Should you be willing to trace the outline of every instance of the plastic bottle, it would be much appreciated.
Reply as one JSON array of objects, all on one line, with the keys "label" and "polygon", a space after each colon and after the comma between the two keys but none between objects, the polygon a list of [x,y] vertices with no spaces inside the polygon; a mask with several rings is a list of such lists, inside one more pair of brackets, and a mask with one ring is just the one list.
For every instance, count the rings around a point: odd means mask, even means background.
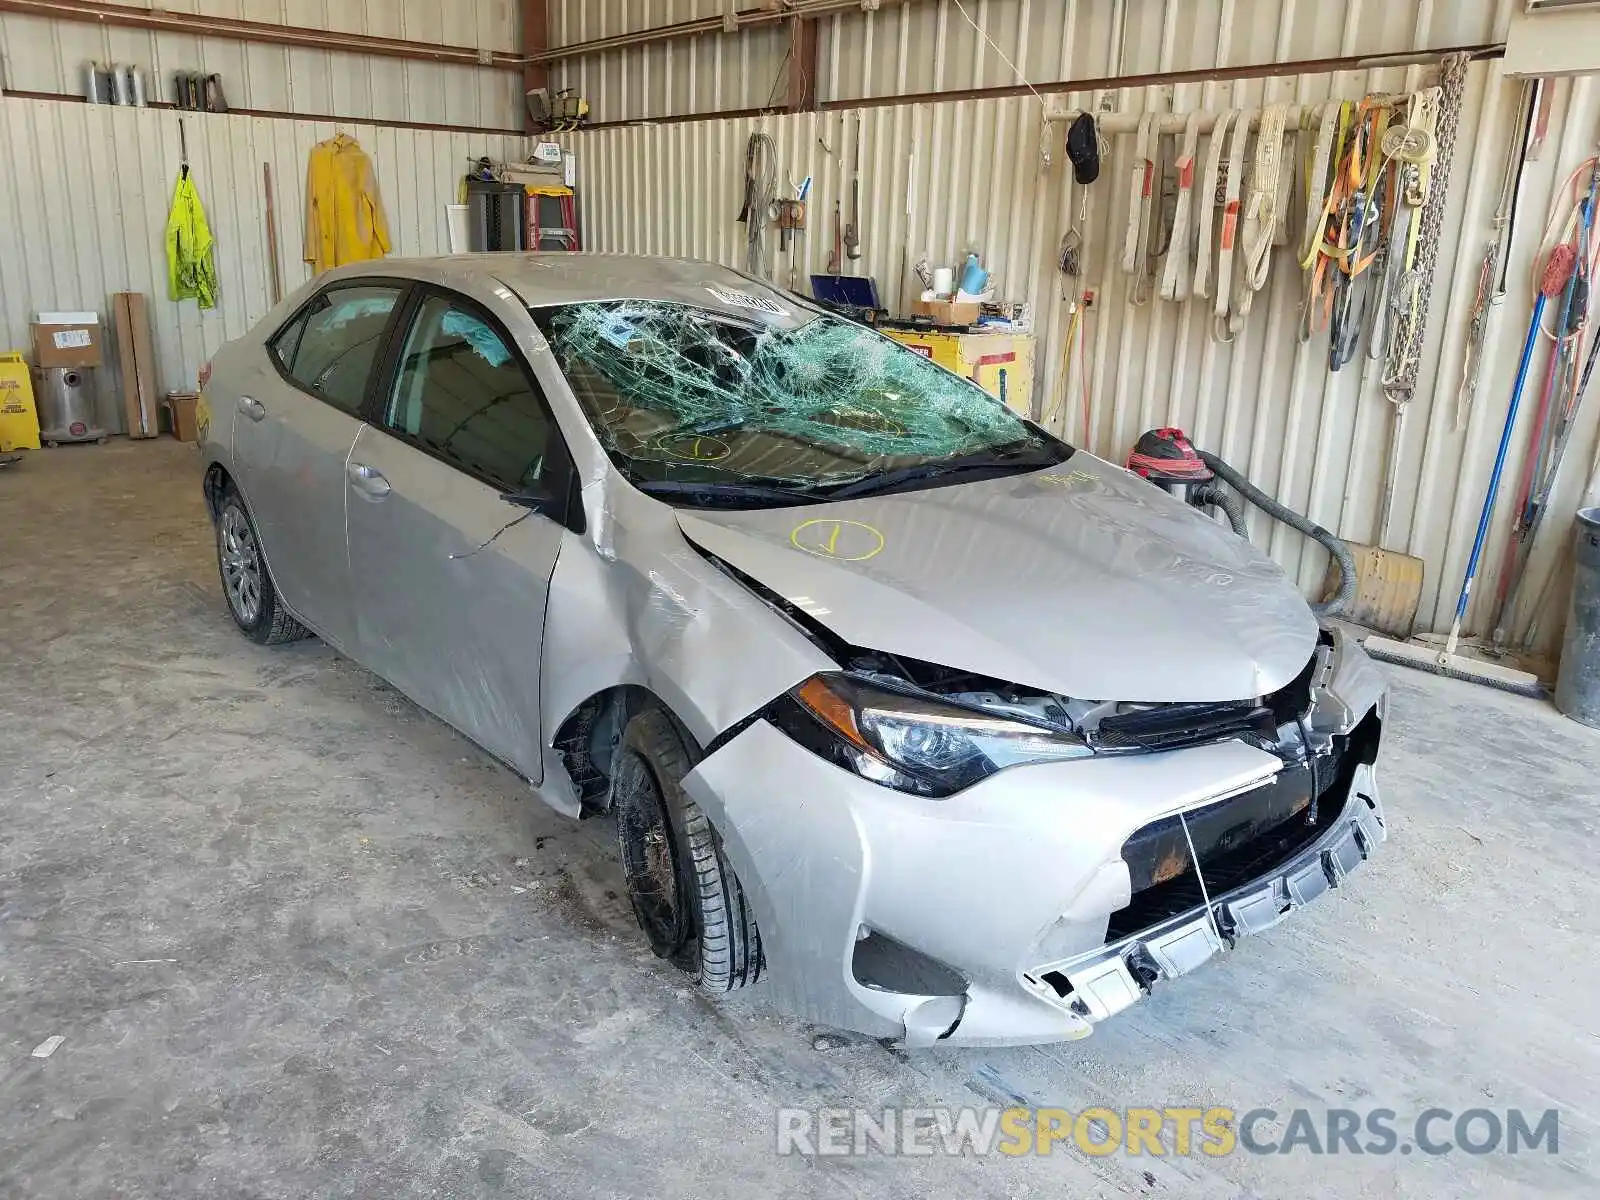
[{"label": "plastic bottle", "polygon": [[990,274],[982,268],[978,253],[974,252],[967,256],[961,280],[961,291],[973,296],[981,295],[987,287]]}]

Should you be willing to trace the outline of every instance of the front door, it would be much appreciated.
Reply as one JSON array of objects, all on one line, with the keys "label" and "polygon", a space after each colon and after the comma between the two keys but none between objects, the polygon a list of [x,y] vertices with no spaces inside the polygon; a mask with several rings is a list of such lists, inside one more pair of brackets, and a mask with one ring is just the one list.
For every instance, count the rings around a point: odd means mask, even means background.
[{"label": "front door", "polygon": [[404,288],[398,285],[338,284],[316,295],[239,373],[234,421],[234,462],[241,492],[256,524],[272,579],[289,609],[334,645],[348,652],[355,642],[344,528],[346,463],[361,426],[360,414],[376,363]]},{"label": "front door", "polygon": [[363,428],[351,453],[346,474],[349,557],[361,660],[425,708],[453,725],[536,783],[543,780],[538,703],[542,641],[548,586],[566,529],[537,508],[536,495],[566,495],[571,463],[535,380],[495,321],[463,297],[432,291],[416,304],[376,427]]}]

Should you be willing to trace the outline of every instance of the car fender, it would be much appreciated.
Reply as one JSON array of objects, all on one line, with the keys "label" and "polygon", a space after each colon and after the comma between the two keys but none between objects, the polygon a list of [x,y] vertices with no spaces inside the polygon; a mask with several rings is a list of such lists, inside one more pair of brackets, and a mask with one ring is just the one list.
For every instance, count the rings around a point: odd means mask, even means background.
[{"label": "car fender", "polygon": [[570,715],[589,698],[612,687],[635,685],[653,692],[703,747],[811,675],[838,666],[817,645],[708,560],[684,539],[670,508],[616,484],[607,498],[604,483],[584,489],[589,533],[570,536],[557,560],[549,594],[541,688],[547,746]]}]

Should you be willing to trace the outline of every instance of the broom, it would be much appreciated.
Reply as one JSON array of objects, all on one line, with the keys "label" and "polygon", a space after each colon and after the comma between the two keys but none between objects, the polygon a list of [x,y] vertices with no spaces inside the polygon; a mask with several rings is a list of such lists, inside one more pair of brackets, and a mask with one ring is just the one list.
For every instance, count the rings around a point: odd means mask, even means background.
[{"label": "broom", "polygon": [[1544,310],[1549,300],[1562,294],[1576,266],[1576,251],[1569,243],[1556,246],[1549,256],[1531,320],[1488,489],[1448,640],[1442,650],[1371,636],[1363,644],[1369,655],[1377,660],[1410,667],[1447,677],[1460,679],[1535,698],[1542,698],[1545,693],[1536,676],[1530,673],[1466,657],[1457,653],[1460,637],[1497,496],[1522,397],[1525,390]]}]

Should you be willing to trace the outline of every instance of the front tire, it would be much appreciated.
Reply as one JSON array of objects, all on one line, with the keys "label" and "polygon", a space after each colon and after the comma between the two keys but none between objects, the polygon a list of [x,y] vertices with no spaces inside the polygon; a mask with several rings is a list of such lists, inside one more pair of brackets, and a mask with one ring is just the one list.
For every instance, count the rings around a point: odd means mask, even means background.
[{"label": "front tire", "polygon": [[230,613],[239,629],[252,640],[263,645],[279,644],[307,636],[307,631],[282,606],[269,574],[254,524],[237,490],[230,486],[224,494],[216,525],[219,572]]},{"label": "front tire", "polygon": [[691,976],[703,992],[718,997],[757,981],[764,965],[754,914],[714,830],[698,805],[683,792],[680,782],[696,764],[692,744],[668,713],[653,704],[631,718],[624,731],[613,778],[613,801],[625,878],[635,914],[654,952]]}]

